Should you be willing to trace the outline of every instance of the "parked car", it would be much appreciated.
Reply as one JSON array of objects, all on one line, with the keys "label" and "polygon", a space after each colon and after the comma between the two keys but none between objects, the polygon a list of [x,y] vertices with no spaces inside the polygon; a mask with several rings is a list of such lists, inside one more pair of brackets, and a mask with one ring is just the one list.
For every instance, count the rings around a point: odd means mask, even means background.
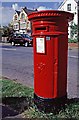
[{"label": "parked car", "polygon": [[12,44],[13,47],[15,44],[18,44],[26,46],[26,47],[31,45],[32,47],[33,43],[32,37],[27,34],[15,34],[13,35],[8,38],[8,42]]}]

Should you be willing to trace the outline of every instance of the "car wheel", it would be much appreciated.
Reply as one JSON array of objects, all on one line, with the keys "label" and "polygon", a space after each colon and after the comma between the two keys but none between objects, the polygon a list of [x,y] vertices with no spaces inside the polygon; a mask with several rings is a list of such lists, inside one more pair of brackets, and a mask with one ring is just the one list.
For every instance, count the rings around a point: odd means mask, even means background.
[{"label": "car wheel", "polygon": [[27,41],[24,45],[25,47],[29,47],[27,46],[29,45]]},{"label": "car wheel", "polygon": [[13,46],[16,44],[13,42],[10,44]]}]

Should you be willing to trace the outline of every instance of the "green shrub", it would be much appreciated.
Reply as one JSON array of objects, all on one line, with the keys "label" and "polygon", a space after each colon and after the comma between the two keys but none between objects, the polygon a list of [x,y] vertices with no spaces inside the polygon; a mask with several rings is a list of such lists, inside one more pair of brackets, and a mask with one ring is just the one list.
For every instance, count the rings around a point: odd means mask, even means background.
[{"label": "green shrub", "polygon": [[69,43],[77,43],[78,41],[78,39],[70,39],[69,37],[68,42]]}]

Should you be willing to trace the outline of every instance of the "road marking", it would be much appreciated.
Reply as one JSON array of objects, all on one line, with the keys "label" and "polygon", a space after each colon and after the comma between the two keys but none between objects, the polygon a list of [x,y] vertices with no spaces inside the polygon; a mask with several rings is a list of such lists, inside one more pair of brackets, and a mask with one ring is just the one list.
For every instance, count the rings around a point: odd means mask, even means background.
[{"label": "road marking", "polygon": [[79,57],[77,56],[67,56],[70,58],[75,58],[79,59]]},{"label": "road marking", "polygon": [[4,50],[11,50],[9,51],[13,50],[11,51],[16,51],[16,49],[8,48],[1,48]]}]

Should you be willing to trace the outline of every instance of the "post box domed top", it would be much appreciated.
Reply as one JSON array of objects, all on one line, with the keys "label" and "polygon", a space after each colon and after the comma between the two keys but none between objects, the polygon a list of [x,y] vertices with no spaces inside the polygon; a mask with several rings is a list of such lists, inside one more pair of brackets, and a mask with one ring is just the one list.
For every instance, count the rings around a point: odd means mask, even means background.
[{"label": "post box domed top", "polygon": [[50,16],[50,18],[54,17],[58,17],[56,18],[61,17],[62,17],[69,20],[69,21],[73,20],[74,15],[71,13],[63,11],[55,10],[42,10],[44,11],[32,12],[32,13],[28,15],[28,19],[30,20],[34,20],[40,18],[40,19],[43,18],[49,18]]}]

